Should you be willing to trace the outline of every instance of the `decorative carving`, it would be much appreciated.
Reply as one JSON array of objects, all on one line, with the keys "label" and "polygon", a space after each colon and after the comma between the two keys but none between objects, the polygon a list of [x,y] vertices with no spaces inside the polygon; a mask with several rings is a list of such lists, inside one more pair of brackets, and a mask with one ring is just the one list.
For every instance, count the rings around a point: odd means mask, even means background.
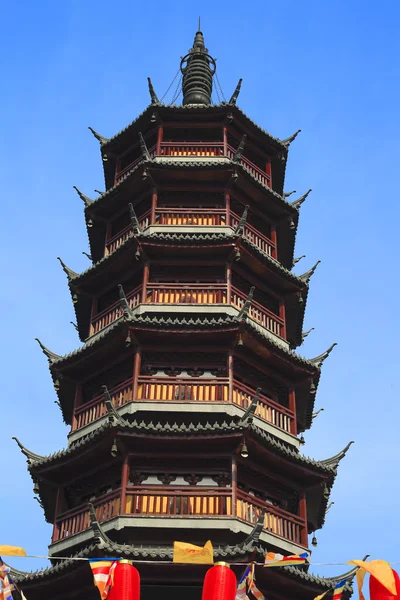
[{"label": "decorative carving", "polygon": [[193,474],[186,475],[185,474],[184,479],[190,486],[194,486],[198,484],[203,478],[203,476],[195,474],[191,473]]},{"label": "decorative carving", "polygon": [[237,99],[239,95],[243,79],[241,78],[240,78],[236,87],[229,101],[229,105],[230,104],[236,105]]},{"label": "decorative carving", "polygon": [[170,473],[163,473],[165,474],[161,474],[157,475],[157,477],[164,485],[168,485],[174,481],[175,481],[177,477],[178,476]]},{"label": "decorative carving", "polygon": [[216,482],[219,487],[226,487],[231,484],[231,476],[227,473],[218,473],[220,474],[212,475],[211,479]]},{"label": "decorative carving", "polygon": [[247,136],[248,135],[244,134],[240,142],[238,147],[232,160],[233,163],[239,163],[242,157],[245,145],[245,143]]},{"label": "decorative carving", "polygon": [[149,92],[151,99],[151,104],[156,105],[160,105],[160,102],[156,94],[152,83],[150,77],[148,77],[147,80],[148,80],[148,84]]}]

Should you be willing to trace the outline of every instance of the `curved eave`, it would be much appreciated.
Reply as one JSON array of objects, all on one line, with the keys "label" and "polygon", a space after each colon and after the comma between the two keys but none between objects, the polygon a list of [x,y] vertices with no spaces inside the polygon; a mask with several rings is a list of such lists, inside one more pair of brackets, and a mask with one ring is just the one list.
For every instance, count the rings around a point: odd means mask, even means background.
[{"label": "curved eave", "polygon": [[326,460],[315,460],[301,454],[294,448],[284,443],[252,423],[248,425],[237,419],[211,421],[192,423],[184,423],[154,422],[148,419],[134,420],[129,422],[121,418],[119,422],[112,423],[108,421],[89,434],[80,438],[65,449],[44,457],[30,464],[28,468],[31,473],[39,477],[45,470],[48,478],[50,470],[57,472],[57,477],[62,477],[60,471],[61,465],[74,460],[82,461],[82,457],[90,452],[94,459],[100,456],[99,447],[103,440],[126,435],[132,438],[142,439],[149,438],[151,444],[152,439],[161,437],[174,443],[185,440],[190,444],[195,444],[204,439],[225,440],[223,447],[226,448],[226,441],[231,439],[231,451],[235,451],[236,445],[246,431],[247,439],[274,454],[301,468],[309,470],[324,477],[333,477],[336,473],[336,469]]},{"label": "curved eave", "polygon": [[265,148],[269,147],[274,149],[278,152],[287,152],[288,147],[280,139],[273,136],[254,122],[236,105],[225,103],[205,107],[201,105],[180,105],[150,104],[137,118],[102,145],[104,151],[117,153],[125,149],[126,145],[132,138],[134,134],[139,132],[141,127],[147,123],[151,115],[156,112],[161,119],[169,115],[196,114],[216,115],[220,114],[223,116],[229,113],[245,123],[253,135],[264,140]]}]

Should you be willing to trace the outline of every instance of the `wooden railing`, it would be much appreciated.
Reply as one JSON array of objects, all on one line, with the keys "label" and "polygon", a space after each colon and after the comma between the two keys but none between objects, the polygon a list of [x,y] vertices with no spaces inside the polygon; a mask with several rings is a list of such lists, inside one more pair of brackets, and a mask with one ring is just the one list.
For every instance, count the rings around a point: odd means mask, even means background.
[{"label": "wooden railing", "polygon": [[[253,319],[258,322],[264,327],[276,335],[283,337],[284,321],[278,316],[257,302],[253,300],[249,310],[249,316]],[[247,295],[239,289],[232,287],[231,299],[233,305],[240,309],[242,308],[247,298]]]},{"label": "wooden railing", "polygon": [[[265,395],[261,393],[259,399],[255,413],[259,418],[289,433],[295,433],[295,416],[293,412]],[[255,393],[254,389],[238,381],[233,381],[233,392],[232,399],[233,403],[238,405],[244,409],[248,408]]]},{"label": "wooden railing", "polygon": [[[141,153],[138,157],[115,175],[115,184],[119,182],[125,175],[137,165],[144,160],[143,156]],[[151,158],[155,157],[156,151],[156,145],[155,145],[149,148],[149,152]]]},{"label": "wooden railing", "polygon": [[161,152],[161,156],[188,157],[224,157],[224,148],[222,142],[162,142],[160,148]]},{"label": "wooden railing", "polygon": [[[130,224],[112,237],[106,241],[105,252],[105,256],[107,256],[113,252],[129,238],[133,236],[132,226]],[[137,219],[141,228],[143,229],[147,228],[150,224],[151,210],[150,210]]]},{"label": "wooden railing", "polygon": [[[87,503],[85,505],[59,515],[55,520],[52,539],[52,544],[82,531],[87,530],[90,526],[90,517]],[[108,494],[92,501],[94,507],[97,519],[100,523],[106,521],[120,514],[120,498],[121,494],[120,489],[112,491]]]},{"label": "wooden railing", "polygon": [[[204,284],[188,284],[148,283],[146,291],[146,304],[169,304],[173,305],[190,304],[228,304],[228,288],[226,283]],[[286,334],[284,320],[257,302],[253,300],[249,312],[250,317],[272,333],[285,339]],[[122,316],[123,312],[118,300],[110,306],[94,316],[90,326],[89,337],[97,333]],[[232,287],[230,304],[241,310],[248,296],[236,287]],[[141,302],[142,287],[139,286],[126,295],[130,308],[138,306]]]},{"label": "wooden railing", "polygon": [[[195,377],[179,378],[151,376],[138,376],[137,398],[132,397],[132,379],[128,379],[109,391],[113,405],[116,409],[132,401],[177,402],[215,402],[219,403],[230,402],[229,385],[229,378],[205,378]],[[289,433],[295,434],[295,416],[293,412],[281,405],[264,394],[260,394],[255,414],[262,420],[272,424],[278,428]],[[102,394],[75,409],[71,431],[76,431],[103,417],[107,413]],[[245,410],[249,407],[256,390],[234,379],[232,387],[231,402]]]},{"label": "wooden railing", "polygon": [[[221,142],[198,142],[192,141],[190,142],[161,142],[160,147],[160,156],[181,157],[202,157],[206,158],[221,157],[227,157],[231,159],[236,155],[236,149],[228,145],[225,155],[224,150],[224,144]],[[240,162],[246,171],[250,173],[256,180],[271,188],[271,176],[244,156],[242,156]],[[120,172],[116,173],[115,180],[115,184],[144,159],[142,154]],[[157,148],[154,146],[148,149],[151,157],[156,156]]]},{"label": "wooden railing", "polygon": [[179,489],[174,489],[171,485],[172,489],[158,488],[155,486],[151,488],[136,487],[128,488],[126,495],[126,507],[125,514],[132,514],[170,516],[226,516],[232,514],[232,491],[228,488],[213,488],[209,489],[196,487],[190,487]]},{"label": "wooden railing", "polygon": [[[123,312],[119,301],[117,301],[99,313],[94,317],[91,324],[89,336],[91,336],[97,333],[122,316]],[[129,306],[133,309],[135,307],[140,303],[142,286],[138,286],[138,287],[126,294]]]},{"label": "wooden railing", "polygon": [[237,498],[237,517],[252,524],[256,523],[262,510],[266,509],[263,529],[289,541],[302,546],[307,547],[308,545],[306,525],[304,521],[301,517],[294,515],[261,500],[238,489]]},{"label": "wooden railing", "polygon": [[[214,518],[232,516],[251,524],[256,523],[262,510],[266,510],[263,529],[295,544],[307,547],[307,537],[306,524],[302,518],[287,512],[240,490],[237,491],[237,501],[234,505],[232,488],[205,488],[190,486],[178,488],[161,486],[136,486],[126,488],[125,499],[125,506],[121,506],[121,490],[119,489],[93,501],[97,519],[101,523],[120,515],[143,515],[167,517],[207,517]],[[86,530],[91,526],[87,504],[73,510],[62,513],[55,520],[52,543],[56,542]]]},{"label": "wooden railing", "polygon": [[[95,421],[103,416],[108,412],[104,403],[103,394],[101,394],[90,401],[75,409],[72,427],[72,431],[78,430]],[[132,379],[128,379],[109,391],[112,402],[115,408],[122,406],[133,400],[132,391]]]},{"label": "wooden railing", "polygon": [[[268,174],[244,156],[241,156],[240,162],[244,169],[248,172],[258,181],[268,187],[271,187],[271,178],[269,174]],[[237,150],[228,145],[227,150],[227,156],[232,159],[235,155],[236,151]]]},{"label": "wooden railing", "polygon": [[226,284],[185,284],[183,283],[177,284],[157,283],[159,284],[150,283],[147,287],[147,297],[146,302],[150,303],[173,304],[215,304],[226,303],[226,296],[227,288]]},{"label": "wooden railing", "polygon": [[200,226],[226,226],[226,209],[213,209],[179,208],[156,208],[156,223],[160,225],[177,225]]},{"label": "wooden railing", "polygon": [[[263,252],[271,257],[276,258],[276,247],[273,241],[265,236],[252,226],[246,223],[244,227],[244,235],[246,238]],[[240,221],[240,217],[231,211],[230,215],[231,219],[231,224],[234,229],[237,227]]]}]

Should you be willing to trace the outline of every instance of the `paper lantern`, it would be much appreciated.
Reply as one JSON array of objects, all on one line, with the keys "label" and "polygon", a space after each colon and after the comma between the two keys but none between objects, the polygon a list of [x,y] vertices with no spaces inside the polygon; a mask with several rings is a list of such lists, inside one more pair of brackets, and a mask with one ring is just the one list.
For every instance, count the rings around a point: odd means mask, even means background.
[{"label": "paper lantern", "polygon": [[400,579],[398,573],[392,569],[392,570],[396,585],[397,596],[395,596],[380,583],[376,578],[371,575],[369,580],[370,600],[400,600]]},{"label": "paper lantern", "polygon": [[114,572],[114,583],[108,594],[108,600],[140,600],[140,576],[138,570],[132,565],[131,561],[125,560],[119,560]]},{"label": "paper lantern", "polygon": [[202,593],[202,600],[235,600],[237,583],[235,574],[231,570],[228,564],[223,562],[220,562],[215,564],[212,568],[208,570],[205,576]]}]

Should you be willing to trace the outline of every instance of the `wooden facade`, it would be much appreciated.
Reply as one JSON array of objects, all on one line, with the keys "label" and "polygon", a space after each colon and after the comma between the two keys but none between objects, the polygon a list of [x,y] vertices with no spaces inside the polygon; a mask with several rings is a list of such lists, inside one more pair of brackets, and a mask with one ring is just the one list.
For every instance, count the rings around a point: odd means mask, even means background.
[{"label": "wooden facade", "polygon": [[[151,571],[152,556],[168,556],[174,539],[203,543],[210,538],[219,552],[245,563],[261,549],[289,553],[308,550],[310,533],[322,526],[329,493],[341,455],[327,461],[312,461],[301,456],[299,434],[310,426],[323,355],[312,360],[301,359],[292,350],[300,344],[310,273],[300,277],[291,272],[299,206],[286,200],[283,189],[288,143],[272,137],[252,123],[234,104],[169,107],[154,102],[135,122],[110,140],[100,139],[108,190],[94,202],[83,196],[93,266],[80,275],[65,267],[83,347],[62,358],[44,348],[65,422],[70,426],[68,449],[50,457],[38,457],[23,448],[47,519],[53,526],[50,555],[72,556],[84,552],[98,556],[118,552],[128,557],[135,547],[148,548],[148,564],[144,569],[145,598],[152,597],[152,585],[169,586],[177,599],[186,584],[197,599],[204,570],[170,568],[168,560],[157,575]],[[21,574],[20,581],[30,600],[55,596],[59,598],[94,597],[80,568],[53,561],[58,574],[34,578]],[[280,583],[274,576],[268,599],[285,600],[294,588],[297,597],[311,598],[326,584],[299,576]],[[83,594],[66,590],[61,583],[77,575]],[[94,521],[103,534],[103,544],[95,548]]]}]

